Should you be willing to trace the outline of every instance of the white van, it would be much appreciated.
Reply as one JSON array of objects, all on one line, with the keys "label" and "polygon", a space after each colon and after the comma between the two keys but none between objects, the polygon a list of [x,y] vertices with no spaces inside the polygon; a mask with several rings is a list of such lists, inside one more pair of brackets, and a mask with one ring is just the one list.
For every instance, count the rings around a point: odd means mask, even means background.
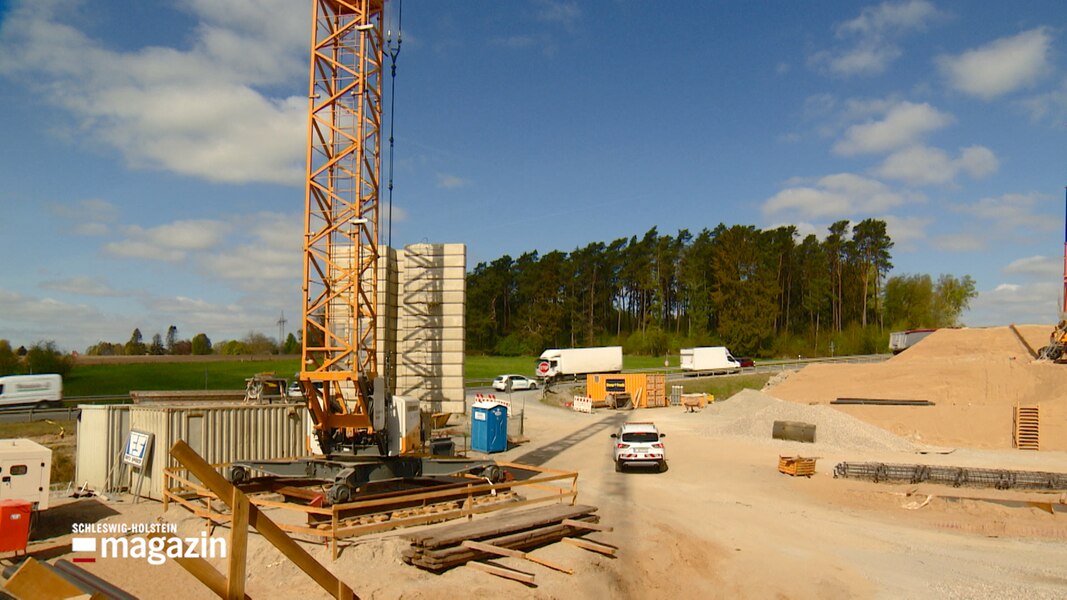
[{"label": "white van", "polygon": [[43,374],[39,375],[16,375],[0,377],[0,407],[23,405],[30,405],[45,406],[53,404],[58,405],[62,399],[62,377],[57,374]]}]

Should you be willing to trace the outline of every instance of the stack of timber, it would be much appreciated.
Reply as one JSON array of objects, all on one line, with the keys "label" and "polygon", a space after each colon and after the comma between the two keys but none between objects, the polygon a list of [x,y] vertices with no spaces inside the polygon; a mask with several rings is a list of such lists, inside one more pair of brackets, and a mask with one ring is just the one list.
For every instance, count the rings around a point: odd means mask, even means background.
[{"label": "stack of timber", "polygon": [[[555,504],[505,514],[497,513],[482,519],[430,529],[405,536],[413,545],[402,553],[404,562],[432,571],[439,572],[475,561],[502,556],[513,556],[530,560],[567,573],[571,570],[526,555],[522,550],[532,549],[593,531],[610,531],[609,527],[598,525],[599,517],[595,514],[596,506]],[[614,555],[615,547],[583,539],[581,547],[607,554]]]}]

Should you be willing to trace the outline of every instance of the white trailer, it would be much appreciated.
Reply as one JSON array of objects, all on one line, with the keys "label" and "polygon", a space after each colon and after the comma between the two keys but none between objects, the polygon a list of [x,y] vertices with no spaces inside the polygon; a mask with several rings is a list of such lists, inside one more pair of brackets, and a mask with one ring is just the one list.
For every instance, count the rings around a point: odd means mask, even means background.
[{"label": "white trailer", "polygon": [[726,347],[718,346],[716,347],[706,347],[686,348],[680,350],[680,368],[684,371],[717,373],[722,372],[739,372],[742,366],[730,353]]},{"label": "white trailer", "polygon": [[903,351],[914,345],[929,335],[936,331],[936,329],[919,329],[891,333],[889,347],[894,354],[898,354]]},{"label": "white trailer", "polygon": [[43,374],[39,375],[16,375],[0,377],[0,406],[58,404],[62,398],[62,377],[57,374]]},{"label": "white trailer", "polygon": [[33,510],[46,510],[49,505],[50,475],[52,452],[49,448],[27,439],[0,439],[0,500],[20,500],[33,503]]},{"label": "white trailer", "polygon": [[618,346],[603,347],[552,349],[545,350],[539,358],[535,373],[538,377],[551,381],[566,377],[570,378],[592,373],[617,373],[622,371],[623,363],[622,347]]}]

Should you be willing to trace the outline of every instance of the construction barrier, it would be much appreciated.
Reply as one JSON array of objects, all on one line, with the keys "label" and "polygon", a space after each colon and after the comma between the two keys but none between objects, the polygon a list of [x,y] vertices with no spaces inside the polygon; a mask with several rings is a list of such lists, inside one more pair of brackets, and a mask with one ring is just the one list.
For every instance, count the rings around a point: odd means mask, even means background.
[{"label": "construction barrier", "polygon": [[577,412],[588,413],[593,413],[593,403],[591,398],[587,397],[574,397],[572,404],[572,409]]}]

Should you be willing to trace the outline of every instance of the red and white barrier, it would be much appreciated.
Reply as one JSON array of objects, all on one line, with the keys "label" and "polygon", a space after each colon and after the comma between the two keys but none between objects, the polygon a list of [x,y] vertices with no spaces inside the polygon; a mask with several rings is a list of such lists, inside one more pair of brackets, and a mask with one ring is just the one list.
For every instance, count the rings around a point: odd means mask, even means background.
[{"label": "red and white barrier", "polygon": [[575,412],[592,413],[593,411],[592,399],[589,397],[573,397],[572,408]]}]

